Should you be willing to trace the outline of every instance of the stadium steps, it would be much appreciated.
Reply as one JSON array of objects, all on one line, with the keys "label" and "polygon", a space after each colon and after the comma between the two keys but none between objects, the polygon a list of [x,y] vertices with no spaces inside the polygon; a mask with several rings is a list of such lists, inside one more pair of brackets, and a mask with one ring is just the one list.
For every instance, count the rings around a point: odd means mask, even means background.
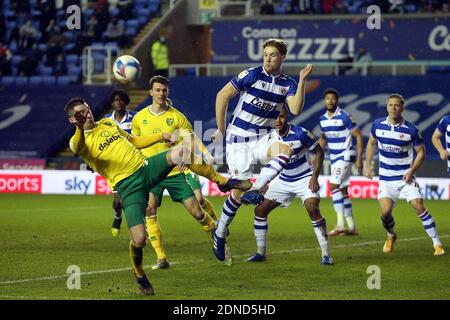
[{"label": "stadium steps", "polygon": [[130,110],[134,110],[137,106],[149,97],[149,93],[147,90],[131,89],[132,90],[127,90],[128,95],[129,93],[130,101],[129,108]]}]

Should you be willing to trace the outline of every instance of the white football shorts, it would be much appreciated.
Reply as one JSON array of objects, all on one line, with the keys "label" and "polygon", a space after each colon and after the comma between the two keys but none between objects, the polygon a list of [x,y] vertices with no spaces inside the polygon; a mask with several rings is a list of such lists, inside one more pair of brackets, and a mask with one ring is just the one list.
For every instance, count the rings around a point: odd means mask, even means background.
[{"label": "white football shorts", "polygon": [[350,179],[353,162],[343,161],[344,160],[339,160],[333,164],[331,164],[331,172],[330,183],[338,185],[342,188],[343,187],[348,187]]},{"label": "white football shorts", "polygon": [[282,207],[288,207],[290,204],[296,197],[301,199],[303,204],[306,199],[311,198],[320,198],[319,192],[312,192],[309,187],[309,184],[311,176],[306,177],[301,179],[294,182],[288,182],[281,180],[278,175],[274,180],[270,182],[269,187],[264,196],[267,199],[280,203]]},{"label": "white football shorts", "polygon": [[264,164],[271,160],[267,156],[267,152],[269,148],[273,143],[281,141],[279,137],[275,134],[267,133],[267,134],[260,136],[259,139],[254,138],[249,141],[244,141],[244,138],[240,137],[233,140],[235,136],[231,135],[231,143],[229,138],[227,139],[226,152],[226,160],[229,168],[229,172],[233,178],[242,179],[249,179],[253,177],[253,172],[254,166],[258,161]]},{"label": "white football shorts", "polygon": [[423,199],[420,189],[419,184],[415,181],[408,183],[402,180],[394,181],[388,181],[380,180],[379,183],[378,199],[385,198],[389,198],[396,203],[399,198],[404,198],[409,202],[414,199]]}]

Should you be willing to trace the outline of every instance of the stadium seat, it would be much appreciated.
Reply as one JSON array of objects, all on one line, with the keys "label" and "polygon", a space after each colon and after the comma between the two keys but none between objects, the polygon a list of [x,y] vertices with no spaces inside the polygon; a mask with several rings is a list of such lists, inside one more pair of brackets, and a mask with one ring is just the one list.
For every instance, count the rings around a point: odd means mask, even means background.
[{"label": "stadium seat", "polygon": [[7,86],[14,85],[15,79],[15,77],[13,76],[5,76],[1,78],[1,84],[5,86]]},{"label": "stadium seat", "polygon": [[69,76],[61,76],[57,78],[57,82],[56,80],[57,85],[62,86],[66,86],[70,84],[71,82],[71,77]]},{"label": "stadium seat", "polygon": [[29,85],[32,86],[38,86],[42,85],[43,81],[41,76],[31,76],[29,79]]},{"label": "stadium seat", "polygon": [[137,19],[131,19],[126,21],[126,29],[128,29],[132,28],[137,29],[139,27],[139,23]]},{"label": "stadium seat", "polygon": [[11,59],[11,66],[13,67],[17,67],[22,58],[20,55],[13,55]]},{"label": "stadium seat", "polygon": [[28,77],[20,76],[19,76],[15,77],[14,85],[15,84],[17,86],[24,86],[28,85]]},{"label": "stadium seat", "polygon": [[70,54],[66,56],[66,60],[67,64],[76,65],[80,64],[79,63],[79,56],[75,54]]},{"label": "stadium seat", "polygon": [[42,80],[44,85],[48,86],[53,85],[55,85],[56,81],[56,77],[54,76],[42,76]]},{"label": "stadium seat", "polygon": [[52,67],[44,66],[46,65],[42,64],[39,67],[39,73],[42,75],[51,75],[52,71]]}]

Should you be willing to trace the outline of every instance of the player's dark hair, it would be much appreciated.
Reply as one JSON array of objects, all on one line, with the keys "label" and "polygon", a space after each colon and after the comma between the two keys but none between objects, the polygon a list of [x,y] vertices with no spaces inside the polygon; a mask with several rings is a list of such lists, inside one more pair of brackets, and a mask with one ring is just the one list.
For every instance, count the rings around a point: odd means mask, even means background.
[{"label": "player's dark hair", "polygon": [[163,76],[157,75],[158,76],[153,76],[149,81],[149,86],[152,90],[154,82],[155,83],[159,83],[168,87],[169,87],[169,79]]},{"label": "player's dark hair", "polygon": [[323,93],[323,98],[325,98],[327,94],[332,94],[337,98],[335,99],[339,100],[339,93],[336,89],[330,88],[326,89]]},{"label": "player's dark hair", "polygon": [[405,103],[405,100],[403,96],[402,95],[397,93],[394,93],[389,95],[387,101],[392,98],[396,98],[400,100],[401,102],[402,107]]},{"label": "player's dark hair", "polygon": [[130,102],[130,98],[128,94],[123,90],[115,90],[110,94],[109,99],[109,100],[111,104],[113,103],[116,96],[119,96],[120,99],[124,101],[127,106]]},{"label": "player's dark hair", "polygon": [[64,109],[67,116],[71,116],[72,110],[73,110],[75,106],[84,104],[87,102],[81,97],[77,97],[70,99],[66,104]]},{"label": "player's dark hair", "polygon": [[282,55],[286,55],[287,51],[287,44],[284,40],[272,38],[267,40],[263,43],[263,49],[264,49],[269,46],[276,47],[281,54]]}]

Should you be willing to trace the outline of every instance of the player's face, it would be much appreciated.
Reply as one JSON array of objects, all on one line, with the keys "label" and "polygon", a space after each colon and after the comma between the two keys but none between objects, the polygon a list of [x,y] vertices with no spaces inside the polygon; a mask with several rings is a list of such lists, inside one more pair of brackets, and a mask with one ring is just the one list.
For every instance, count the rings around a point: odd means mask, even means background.
[{"label": "player's face", "polygon": [[113,101],[112,105],[113,109],[117,112],[121,112],[125,111],[126,107],[126,104],[124,100],[118,95],[116,95]]},{"label": "player's face", "polygon": [[75,116],[76,113],[85,114],[86,114],[86,120],[84,124],[84,129],[91,129],[96,126],[95,125],[95,121],[92,113],[87,103],[83,104],[81,104],[74,107],[72,115],[69,118],[69,122],[76,125],[79,125],[79,123]]},{"label": "player's face", "polygon": [[284,132],[288,125],[288,116],[287,112],[285,108],[282,108],[282,109],[275,123],[275,129],[280,132]]},{"label": "player's face", "polygon": [[337,108],[337,104],[338,102],[337,98],[334,94],[328,93],[327,95],[326,93],[324,100],[325,108],[329,111],[333,111]]},{"label": "player's face", "polygon": [[167,100],[169,92],[169,90],[167,86],[163,84],[155,82],[150,90],[150,94],[153,98],[153,103],[155,103],[164,106],[167,104]]},{"label": "player's face", "polygon": [[270,74],[275,74],[279,73],[281,66],[282,63],[285,57],[286,56],[282,55],[276,47],[269,46],[265,48],[264,49],[264,55],[263,59],[264,63],[264,69]]},{"label": "player's face", "polygon": [[402,117],[402,113],[404,110],[404,106],[399,98],[390,98],[388,101],[387,106],[387,110],[389,117],[393,119],[397,119]]}]

